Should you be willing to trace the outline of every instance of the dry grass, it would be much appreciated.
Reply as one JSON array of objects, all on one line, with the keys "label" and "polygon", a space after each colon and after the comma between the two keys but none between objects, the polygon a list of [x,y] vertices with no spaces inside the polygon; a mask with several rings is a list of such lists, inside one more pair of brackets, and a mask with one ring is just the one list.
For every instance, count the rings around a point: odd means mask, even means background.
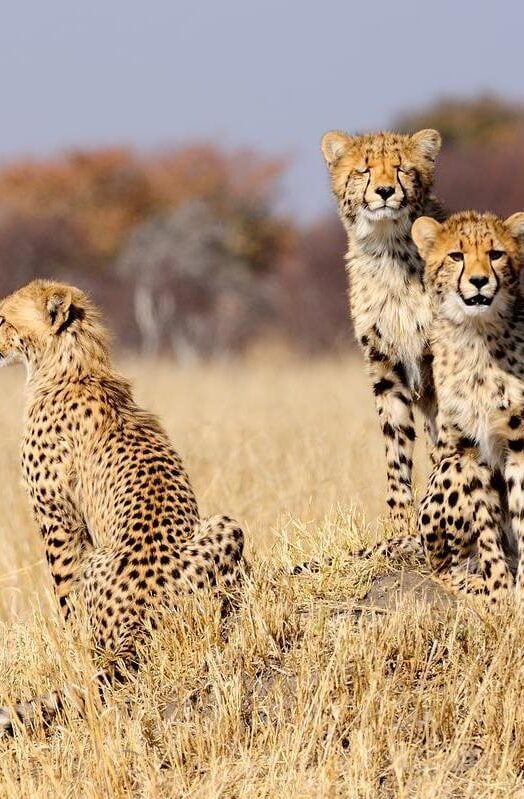
[{"label": "dry grass", "polygon": [[[275,367],[262,362],[180,370],[168,365],[130,364],[140,400],[161,416],[192,474],[203,512],[229,512],[245,525],[253,569],[238,616],[231,623],[227,642],[222,634],[216,608],[206,599],[188,602],[164,621],[138,679],[115,691],[101,713],[91,708],[84,719],[71,710],[47,736],[41,730],[0,743],[0,796],[13,797],[282,797],[524,797],[522,770],[524,762],[523,648],[524,628],[510,609],[496,617],[468,599],[441,610],[409,597],[392,612],[357,609],[375,574],[391,568],[383,562],[358,562],[296,579],[277,574],[277,567],[323,551],[343,560],[346,551],[384,531],[375,523],[382,510],[384,488],[382,447],[369,392],[359,364],[348,360],[304,363],[281,360]],[[87,683],[93,670],[86,648],[57,623],[40,544],[19,485],[18,449],[23,375],[5,370],[1,375],[0,416],[0,538],[0,701],[26,698],[70,679]],[[160,711],[168,704],[170,720],[164,721]]]}]

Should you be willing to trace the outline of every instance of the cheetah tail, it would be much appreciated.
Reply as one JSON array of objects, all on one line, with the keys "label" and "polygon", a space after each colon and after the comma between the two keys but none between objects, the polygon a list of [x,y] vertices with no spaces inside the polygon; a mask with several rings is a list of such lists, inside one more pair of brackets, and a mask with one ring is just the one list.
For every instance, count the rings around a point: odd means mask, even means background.
[{"label": "cheetah tail", "polygon": [[[357,551],[350,553],[352,559],[358,558],[367,559],[373,556],[394,557],[412,554],[423,555],[424,551],[419,535],[410,535],[391,539]],[[310,561],[294,566],[291,572],[292,575],[299,575],[305,573],[318,573],[323,568],[331,566],[335,563],[335,558],[329,557],[321,561]],[[344,566],[344,560],[340,565]]]},{"label": "cheetah tail", "polygon": [[[20,728],[30,728],[41,722],[46,729],[53,723],[59,713],[68,708],[75,708],[81,715],[85,715],[87,700],[87,689],[73,683],[67,683],[60,689],[12,706],[0,706],[0,738],[8,736],[14,736]],[[103,699],[102,689],[109,684],[108,672],[100,671],[92,678],[96,683],[97,691],[95,695],[102,703]]]}]

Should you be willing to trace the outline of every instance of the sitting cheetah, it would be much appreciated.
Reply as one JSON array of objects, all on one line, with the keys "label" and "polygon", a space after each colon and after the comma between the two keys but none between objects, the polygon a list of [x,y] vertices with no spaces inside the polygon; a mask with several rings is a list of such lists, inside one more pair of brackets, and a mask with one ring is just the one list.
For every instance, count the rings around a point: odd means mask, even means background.
[{"label": "sitting cheetah", "polygon": [[[511,527],[519,549],[517,587],[521,597],[524,586],[524,305],[518,276],[524,256],[524,213],[517,213],[504,221],[490,214],[466,212],[451,216],[443,225],[428,217],[419,218],[413,225],[412,236],[426,264],[425,279],[436,300],[436,312],[431,339],[439,414],[439,461],[430,480],[428,492],[421,504],[419,523],[422,539],[429,554],[439,559],[449,547],[466,555],[476,543],[485,589],[494,603],[507,593],[513,582],[501,544],[501,522],[503,511],[495,478],[498,468],[504,474]],[[465,516],[462,507],[465,503],[468,511]]]},{"label": "sitting cheetah", "polygon": [[440,134],[434,130],[423,130],[413,135],[403,135],[389,132],[354,136],[338,131],[327,132],[323,138],[321,147],[329,169],[340,216],[348,237],[347,266],[352,321],[373,383],[373,390],[386,450],[388,491],[387,503],[392,521],[399,532],[405,533],[410,523],[412,498],[412,461],[415,436],[413,408],[416,404],[426,417],[426,426],[434,443],[436,439],[436,412],[429,343],[432,307],[422,279],[422,262],[409,233],[413,220],[426,213],[442,220],[444,215],[431,193],[435,163],[441,144]]},{"label": "sitting cheetah", "polygon": [[[23,475],[36,522],[44,539],[46,556],[57,597],[64,616],[68,616],[73,591],[86,603],[95,646],[105,651],[111,661],[122,660],[129,668],[136,665],[136,642],[143,636],[146,622],[155,625],[155,611],[174,604],[179,592],[211,586],[225,594],[238,583],[243,547],[243,532],[233,520],[221,515],[201,521],[192,487],[181,461],[158,421],[135,405],[129,384],[115,373],[110,363],[106,335],[94,307],[82,291],[62,284],[37,280],[0,301],[0,363],[22,362],[27,366],[27,398],[21,459]],[[32,719],[38,704],[48,722],[60,709],[63,693],[59,693],[15,707],[16,716],[23,722]],[[6,709],[0,710],[0,729],[12,732],[12,714]],[[108,676],[117,676],[116,664]]]},{"label": "sitting cheetah", "polygon": [[[399,538],[352,553],[354,558],[415,552],[427,556],[432,567],[456,587],[488,594],[494,604],[512,582],[502,545],[511,546],[504,539],[504,528],[508,514],[506,485],[500,470],[506,471],[510,508],[515,536],[524,540],[518,530],[516,493],[524,489],[519,479],[507,473],[521,457],[517,406],[521,396],[521,378],[524,374],[524,315],[518,281],[518,272],[524,240],[524,215],[516,214],[504,223],[495,217],[470,213],[455,215],[442,225],[428,217],[417,219],[413,225],[412,236],[427,263],[424,277],[434,308],[434,321],[430,336],[438,405],[438,437],[434,468],[418,513],[418,535]],[[328,558],[323,564],[315,561],[296,566],[293,572],[316,571],[332,562]],[[470,574],[480,566],[483,575]]]}]

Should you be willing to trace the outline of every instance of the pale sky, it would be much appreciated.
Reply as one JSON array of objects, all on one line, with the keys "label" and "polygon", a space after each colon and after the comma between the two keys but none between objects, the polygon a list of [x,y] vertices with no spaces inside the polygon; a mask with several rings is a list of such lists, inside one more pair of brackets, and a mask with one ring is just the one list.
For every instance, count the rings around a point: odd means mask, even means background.
[{"label": "pale sky", "polygon": [[523,25],[524,4],[517,0],[493,2],[465,0],[374,0],[321,2],[264,0],[18,0],[3,5],[0,32],[0,81],[1,99],[0,160],[20,154],[46,154],[77,146],[128,144],[145,149],[197,140],[214,141],[227,147],[248,146],[269,154],[288,154],[292,159],[291,171],[282,189],[282,205],[306,220],[332,206],[319,147],[321,134],[332,127],[353,131],[385,127],[400,110],[411,109],[442,95],[462,96],[489,90],[511,98],[524,99]]}]

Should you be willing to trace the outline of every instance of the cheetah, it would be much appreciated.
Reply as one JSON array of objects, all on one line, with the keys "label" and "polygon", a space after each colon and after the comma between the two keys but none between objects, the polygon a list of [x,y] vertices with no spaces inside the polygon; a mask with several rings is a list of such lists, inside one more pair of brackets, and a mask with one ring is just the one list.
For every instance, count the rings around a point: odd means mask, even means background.
[{"label": "cheetah", "polygon": [[422,279],[422,262],[410,234],[412,222],[423,214],[443,220],[444,213],[431,193],[435,164],[441,145],[441,137],[437,131],[428,129],[409,135],[386,132],[354,136],[338,131],[329,131],[322,139],[321,148],[329,170],[340,217],[347,233],[348,247],[346,256],[351,317],[372,383],[376,406],[385,443],[387,467],[387,500],[388,512],[396,531],[405,533],[412,523],[412,464],[415,435],[413,409],[416,405],[424,416],[431,441],[436,442],[436,406],[432,374],[429,335],[432,318],[432,305]]},{"label": "cheetah", "polygon": [[447,548],[465,554],[475,546],[481,571],[480,579],[491,602],[496,603],[508,595],[514,583],[502,545],[504,509],[495,479],[500,469],[504,479],[511,530],[518,548],[517,595],[522,600],[524,588],[524,303],[519,281],[521,265],[524,259],[524,213],[516,213],[504,221],[492,214],[469,211],[453,215],[443,224],[428,217],[418,218],[413,225],[412,236],[425,262],[425,280],[437,303],[430,343],[434,357],[434,375],[438,405],[439,457],[419,511],[419,529],[426,551],[438,561]]},{"label": "cheetah", "polygon": [[[0,365],[22,361],[27,371],[25,419],[21,458],[22,472],[32,511],[44,542],[46,558],[58,603],[65,620],[69,617],[74,596],[86,606],[94,645],[110,664],[104,676],[110,680],[122,674],[121,663],[129,670],[137,667],[137,645],[162,609],[175,606],[179,594],[208,586],[224,598],[238,587],[242,563],[244,539],[242,529],[226,515],[201,520],[189,478],[158,420],[135,404],[129,383],[115,372],[110,361],[107,336],[97,310],[82,290],[56,282],[36,280],[0,301]],[[71,695],[71,690],[65,689],[14,707],[14,714],[23,725],[39,714],[48,724]],[[0,709],[0,731],[13,733],[13,710]]]}]

